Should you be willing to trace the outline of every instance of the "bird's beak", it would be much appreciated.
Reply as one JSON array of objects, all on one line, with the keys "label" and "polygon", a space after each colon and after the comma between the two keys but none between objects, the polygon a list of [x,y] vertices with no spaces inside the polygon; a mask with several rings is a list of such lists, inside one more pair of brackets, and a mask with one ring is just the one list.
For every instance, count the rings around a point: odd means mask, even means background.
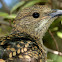
[{"label": "bird's beak", "polygon": [[62,14],[62,10],[55,9],[57,10],[53,10],[52,9],[53,13],[51,13],[48,15],[52,17],[52,18],[57,16],[61,16]]}]

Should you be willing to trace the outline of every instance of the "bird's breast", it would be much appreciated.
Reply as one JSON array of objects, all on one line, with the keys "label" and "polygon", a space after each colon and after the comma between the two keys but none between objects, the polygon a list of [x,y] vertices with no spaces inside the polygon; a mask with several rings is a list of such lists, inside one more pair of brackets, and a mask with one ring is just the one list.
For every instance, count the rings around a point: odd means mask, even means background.
[{"label": "bird's breast", "polygon": [[45,62],[46,58],[45,53],[42,47],[43,46],[41,46],[37,43],[39,42],[32,39],[28,38],[30,37],[24,38],[26,37],[22,34],[12,34],[4,38],[1,38],[0,41],[0,46],[1,46],[0,50],[3,49],[2,52],[3,50],[3,55],[1,52],[0,56],[1,54],[1,59],[3,59],[7,62]]}]

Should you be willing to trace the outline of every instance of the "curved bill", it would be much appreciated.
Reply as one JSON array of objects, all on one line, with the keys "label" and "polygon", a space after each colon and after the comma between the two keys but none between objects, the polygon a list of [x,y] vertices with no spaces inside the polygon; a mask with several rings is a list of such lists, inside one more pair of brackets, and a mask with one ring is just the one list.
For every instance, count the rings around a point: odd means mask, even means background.
[{"label": "curved bill", "polygon": [[62,14],[62,10],[57,9],[52,11],[56,11],[47,15],[52,16],[52,18],[57,16],[61,16]]}]

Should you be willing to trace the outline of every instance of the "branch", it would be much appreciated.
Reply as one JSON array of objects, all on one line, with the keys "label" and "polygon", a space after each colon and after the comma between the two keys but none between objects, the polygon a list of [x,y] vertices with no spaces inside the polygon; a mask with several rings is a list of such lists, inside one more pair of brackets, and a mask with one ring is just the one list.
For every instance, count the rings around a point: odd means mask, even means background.
[{"label": "branch", "polygon": [[7,13],[10,13],[10,11],[6,4],[3,0],[0,0],[1,4],[2,2],[3,8]]},{"label": "branch", "polygon": [[60,52],[50,49],[43,45],[43,46],[47,51],[48,52],[58,55],[62,56],[62,52]]},{"label": "branch", "polygon": [[59,52],[59,48],[56,40],[54,37],[54,36],[50,30],[48,30],[48,31],[55,43],[57,51],[58,50]]},{"label": "branch", "polygon": [[5,21],[0,21],[0,24],[7,25],[13,27],[13,24],[10,25],[10,23]]},{"label": "branch", "polygon": [[62,9],[62,0],[51,0],[53,10],[54,9]]}]

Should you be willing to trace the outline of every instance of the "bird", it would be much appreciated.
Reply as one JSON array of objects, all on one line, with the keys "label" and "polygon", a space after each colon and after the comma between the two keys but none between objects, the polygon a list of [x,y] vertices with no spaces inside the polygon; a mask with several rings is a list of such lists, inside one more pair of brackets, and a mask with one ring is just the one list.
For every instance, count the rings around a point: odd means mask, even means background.
[{"label": "bird", "polygon": [[58,16],[62,15],[62,10],[58,10],[57,8],[57,10],[53,10],[49,7],[46,5],[34,5],[34,6],[26,8],[22,9],[24,10],[19,11],[14,21],[13,22],[14,24],[12,32],[7,36],[3,37],[0,38],[0,59],[2,59],[6,62],[47,62],[47,52],[45,48],[43,47],[43,43],[42,39],[48,29],[52,23],[57,17]]}]

